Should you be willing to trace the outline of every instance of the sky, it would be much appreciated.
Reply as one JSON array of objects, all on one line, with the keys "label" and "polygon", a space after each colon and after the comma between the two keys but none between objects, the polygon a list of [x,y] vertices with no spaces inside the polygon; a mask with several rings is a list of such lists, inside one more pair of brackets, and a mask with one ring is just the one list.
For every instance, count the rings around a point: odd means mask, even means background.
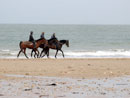
[{"label": "sky", "polygon": [[130,24],[130,0],[0,0],[0,24]]}]

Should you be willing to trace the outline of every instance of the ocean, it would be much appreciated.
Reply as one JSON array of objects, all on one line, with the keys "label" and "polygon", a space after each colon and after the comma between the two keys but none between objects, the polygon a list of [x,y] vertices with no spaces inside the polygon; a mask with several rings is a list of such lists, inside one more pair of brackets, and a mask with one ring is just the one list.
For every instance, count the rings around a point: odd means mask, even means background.
[{"label": "ocean", "polygon": [[[20,49],[19,46],[19,42],[22,41],[27,41],[29,38],[30,31],[33,31],[34,33],[34,39],[39,39],[42,32],[45,32],[45,37],[46,39],[50,39],[51,35],[54,33],[55,33],[58,40],[63,40],[61,39],[69,40],[69,43],[70,47],[66,47],[65,44],[62,49],[63,49],[65,56],[65,58],[130,58],[130,25],[54,25],[36,24],[0,24],[0,58],[17,58],[17,55]],[[57,51],[53,50],[50,50],[50,57],[53,58],[54,58],[55,52]],[[30,54],[31,50],[27,49],[27,54],[30,58]],[[58,58],[62,58],[62,54],[59,52],[57,56]],[[25,58],[22,52],[19,58]],[[41,49],[38,50],[41,51]]]}]

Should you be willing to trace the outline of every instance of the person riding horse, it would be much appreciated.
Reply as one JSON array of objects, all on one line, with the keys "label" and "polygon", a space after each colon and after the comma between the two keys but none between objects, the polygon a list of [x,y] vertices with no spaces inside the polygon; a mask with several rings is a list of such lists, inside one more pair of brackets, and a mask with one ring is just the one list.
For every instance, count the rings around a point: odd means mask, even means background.
[{"label": "person riding horse", "polygon": [[[62,56],[64,57],[64,54],[62,50],[62,46],[65,44],[68,48],[69,46],[69,40],[59,40],[58,43],[59,41],[58,46],[58,48],[54,47],[54,45],[49,45],[48,47],[44,47],[43,43],[40,47],[40,48],[44,49],[41,51],[40,57],[43,57],[44,57],[46,54],[49,59],[49,49],[53,49],[56,50],[55,59],[59,50],[60,51],[62,52]],[[45,54],[42,56],[43,52]],[[49,39],[48,41],[50,41]],[[32,54],[32,53],[31,52],[31,54]]]},{"label": "person riding horse", "polygon": [[33,37],[33,32],[32,31],[30,32],[29,41],[33,43],[33,47],[35,50],[36,46],[35,41]]},{"label": "person riding horse", "polygon": [[44,35],[45,31],[44,33],[43,31],[40,37],[41,38],[45,38]]},{"label": "person riding horse", "polygon": [[51,39],[56,38],[55,35],[55,33],[53,33],[53,36],[52,34]]},{"label": "person riding horse", "polygon": [[50,40],[53,40],[49,42],[51,43],[49,44],[52,44],[56,46],[57,49],[58,47],[58,40],[55,36],[55,33],[52,34],[54,35],[52,35]]}]

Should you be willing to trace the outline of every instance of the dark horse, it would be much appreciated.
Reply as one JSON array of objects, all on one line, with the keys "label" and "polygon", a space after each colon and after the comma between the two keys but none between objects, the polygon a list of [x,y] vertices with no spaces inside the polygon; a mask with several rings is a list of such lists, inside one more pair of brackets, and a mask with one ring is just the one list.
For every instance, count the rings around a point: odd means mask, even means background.
[{"label": "dark horse", "polygon": [[[41,48],[43,49],[41,52],[40,56],[42,57],[44,57],[46,54],[48,58],[49,56],[49,49],[53,49],[56,50],[55,59],[59,50],[60,51],[62,52],[62,56],[64,57],[64,54],[62,50],[62,46],[65,44],[68,48],[69,46],[69,40],[60,40],[59,42],[58,40],[57,46],[53,44],[48,44],[49,45],[44,48],[44,44],[41,44],[40,47]],[[42,56],[42,55],[44,51],[44,55]],[[49,39],[48,42],[49,43]]]},{"label": "dark horse", "polygon": [[[53,49],[56,50],[55,59],[59,50],[62,52],[62,56],[64,57],[64,54],[61,48],[62,48],[63,45],[66,44],[67,47],[69,47],[69,40],[61,40],[59,41],[57,39],[50,39],[50,40],[48,40],[48,45],[46,47],[45,44],[42,44],[39,47],[43,49],[41,52],[40,57],[44,57],[46,54],[49,59],[49,49]],[[32,50],[31,55],[32,56],[34,50]],[[43,53],[44,51],[44,55],[42,56]],[[55,44],[57,42],[57,46]],[[57,41],[58,41],[58,42]]]},{"label": "dark horse", "polygon": [[[33,43],[28,41],[24,41],[23,43],[22,40],[19,44],[20,50],[17,56],[18,58],[20,54],[22,51],[27,59],[28,57],[26,54],[26,48],[33,49],[34,52],[35,52],[35,54],[39,55],[39,54],[38,47],[42,44],[47,45],[48,43],[48,41],[46,39],[42,38],[37,40],[36,41],[36,48],[34,50],[33,47],[34,49]],[[38,54],[36,53],[37,51],[38,53]]]}]

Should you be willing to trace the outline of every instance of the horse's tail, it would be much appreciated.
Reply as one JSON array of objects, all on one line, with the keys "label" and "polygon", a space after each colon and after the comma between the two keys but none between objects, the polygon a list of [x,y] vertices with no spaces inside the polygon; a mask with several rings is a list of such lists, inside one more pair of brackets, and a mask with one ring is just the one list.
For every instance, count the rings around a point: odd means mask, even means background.
[{"label": "horse's tail", "polygon": [[22,41],[20,41],[19,46],[21,50],[21,47]]}]

